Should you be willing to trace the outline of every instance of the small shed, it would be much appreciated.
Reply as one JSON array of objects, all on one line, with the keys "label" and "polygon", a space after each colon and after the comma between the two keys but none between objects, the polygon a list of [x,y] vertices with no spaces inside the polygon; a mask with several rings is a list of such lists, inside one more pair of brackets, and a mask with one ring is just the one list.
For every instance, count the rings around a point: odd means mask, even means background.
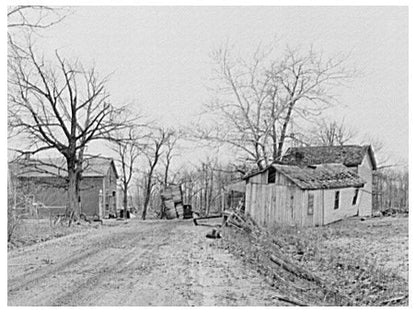
[{"label": "small shed", "polygon": [[243,177],[246,182],[246,206],[245,211],[249,214],[260,224],[267,226],[278,224],[305,226],[324,225],[350,216],[357,215],[361,194],[360,190],[366,182],[354,171],[341,164],[326,164],[304,167],[274,164],[262,170]]}]

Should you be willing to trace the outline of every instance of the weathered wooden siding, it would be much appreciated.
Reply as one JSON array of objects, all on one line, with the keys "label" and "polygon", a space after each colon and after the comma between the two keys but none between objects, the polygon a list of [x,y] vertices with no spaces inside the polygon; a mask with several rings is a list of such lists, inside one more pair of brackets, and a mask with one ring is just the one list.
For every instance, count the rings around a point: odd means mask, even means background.
[{"label": "weathered wooden siding", "polygon": [[372,213],[372,186],[373,172],[370,157],[367,152],[367,154],[362,163],[358,168],[358,173],[366,182],[363,188],[359,204],[359,216],[370,216]]},{"label": "weathered wooden siding", "polygon": [[[321,201],[322,194],[321,190],[306,190],[308,191],[303,191],[304,195],[303,193],[304,198],[303,200],[304,206],[302,210],[303,217],[302,218],[303,221],[302,226],[307,226],[322,225],[322,199]],[[309,193],[313,195],[313,213],[312,215],[308,215],[308,197]]]},{"label": "weathered wooden siding", "polygon": [[[281,174],[277,173],[276,178],[276,182],[272,184],[261,183],[260,181],[267,181],[267,173],[265,172],[249,179],[246,185],[246,213],[250,214],[256,222],[264,226],[270,226],[279,224],[305,226],[313,226],[326,224],[352,216],[357,215],[361,196],[363,194],[361,188],[356,205],[351,204],[355,193],[355,188],[347,188],[324,190],[302,190]],[[313,194],[313,214],[308,216],[308,194]],[[335,194],[336,190],[340,192],[339,208],[334,210]]]},{"label": "weathered wooden siding", "polygon": [[107,174],[104,179],[103,193],[104,197],[103,199],[104,201],[103,210],[104,216],[106,216],[110,213],[116,213],[117,211],[117,181],[116,172],[115,172],[113,167],[111,165],[109,169],[107,172]]},{"label": "weathered wooden siding", "polygon": [[94,178],[95,177],[85,177],[81,182],[81,212],[88,216],[99,215],[98,207],[99,199],[99,191],[102,187],[102,183],[103,179],[98,177]]},{"label": "weathered wooden siding", "polygon": [[[324,224],[328,224],[345,218],[353,216],[358,214],[359,201],[356,205],[352,205],[352,201],[355,193],[355,188],[345,188],[341,189],[336,189],[324,190]],[[339,207],[338,209],[334,209],[335,195],[336,190],[340,192]],[[360,193],[363,191],[360,189]],[[358,198],[359,200],[361,193]]]},{"label": "weathered wooden siding", "polygon": [[266,226],[277,224],[302,225],[312,225],[313,221],[312,216],[307,216],[305,201],[307,198],[306,192],[297,187],[281,174],[277,173],[276,178],[276,182],[272,184],[261,183],[260,181],[267,181],[267,173],[265,172],[249,179],[249,181],[246,185],[246,212],[250,214],[259,224]]}]

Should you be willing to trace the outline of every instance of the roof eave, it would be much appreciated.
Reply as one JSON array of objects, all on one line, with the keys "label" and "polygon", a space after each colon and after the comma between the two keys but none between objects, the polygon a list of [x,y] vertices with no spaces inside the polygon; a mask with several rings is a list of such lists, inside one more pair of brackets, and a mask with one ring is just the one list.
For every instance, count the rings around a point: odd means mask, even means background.
[{"label": "roof eave", "polygon": [[332,186],[326,187],[328,186],[322,187],[316,187],[312,188],[304,187],[303,188],[301,187],[302,190],[328,190],[335,189],[352,188],[360,188],[364,187],[365,182],[361,184],[356,184],[340,186]]}]

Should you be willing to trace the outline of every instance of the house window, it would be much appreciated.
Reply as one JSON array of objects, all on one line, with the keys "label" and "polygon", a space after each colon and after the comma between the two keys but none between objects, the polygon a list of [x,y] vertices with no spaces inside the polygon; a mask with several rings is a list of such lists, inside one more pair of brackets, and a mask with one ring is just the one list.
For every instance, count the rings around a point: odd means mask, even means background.
[{"label": "house window", "polygon": [[352,201],[352,205],[356,205],[359,193],[359,189],[358,188],[356,189],[355,190],[354,196]]},{"label": "house window", "polygon": [[307,214],[309,215],[313,215],[314,199],[314,195],[309,193],[308,195],[308,199]]},{"label": "house window", "polygon": [[276,169],[274,167],[270,167],[268,171],[268,184],[271,184],[276,182]]},{"label": "house window", "polygon": [[339,202],[340,192],[338,191],[336,191],[335,194],[334,209],[338,209],[339,207]]}]

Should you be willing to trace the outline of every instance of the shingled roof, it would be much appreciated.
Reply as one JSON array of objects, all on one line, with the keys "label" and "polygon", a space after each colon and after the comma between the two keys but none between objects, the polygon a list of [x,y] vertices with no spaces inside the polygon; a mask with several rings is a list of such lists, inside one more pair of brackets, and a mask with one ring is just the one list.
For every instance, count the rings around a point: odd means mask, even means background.
[{"label": "shingled roof", "polygon": [[288,148],[281,161],[278,162],[281,164],[303,166],[324,164],[331,163],[336,163],[343,164],[346,166],[356,166],[361,165],[366,154],[368,153],[374,170],[376,169],[376,163],[373,151],[370,145],[358,146],[360,145],[346,145],[342,146],[320,146],[298,147]]},{"label": "shingled roof", "polygon": [[313,167],[300,167],[296,166],[274,165],[273,166],[276,170],[284,175],[302,189],[314,190],[315,189],[325,189],[349,187],[362,187],[365,183],[365,181],[359,177],[357,173],[343,165],[337,164],[324,164]]},{"label": "shingled roof", "polygon": [[[49,159],[35,159],[15,161],[10,164],[10,168],[17,177],[48,177],[59,176],[63,177],[67,176],[66,164],[64,158],[51,158]],[[92,158],[85,161],[82,176],[85,177],[102,177],[106,176],[110,166],[113,166],[117,177],[118,177],[117,171],[114,162],[111,158]]]},{"label": "shingled roof", "polygon": [[303,167],[288,165],[281,165],[273,164],[265,169],[247,176],[243,179],[247,179],[250,177],[270,169],[272,167],[291,181],[300,188],[306,190],[326,189],[352,187],[362,187],[366,182],[361,178],[352,170],[341,164],[326,164],[314,166]]},{"label": "shingled roof", "polygon": [[248,175],[244,177],[244,180],[268,170],[272,167],[299,187],[304,190],[311,190],[326,189],[350,187],[360,187],[364,186],[365,182],[354,170],[348,168],[341,164],[326,164],[314,166],[301,167],[295,166],[273,164],[262,170]]}]

